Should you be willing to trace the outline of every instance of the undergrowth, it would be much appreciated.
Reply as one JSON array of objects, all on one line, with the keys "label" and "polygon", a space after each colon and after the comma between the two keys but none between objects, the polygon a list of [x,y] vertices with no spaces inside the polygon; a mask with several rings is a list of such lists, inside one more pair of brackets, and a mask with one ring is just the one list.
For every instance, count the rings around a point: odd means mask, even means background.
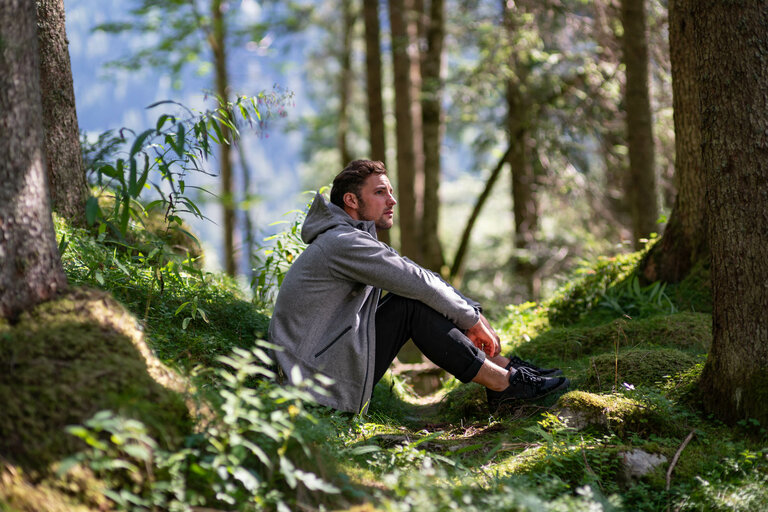
[{"label": "undergrowth", "polygon": [[[203,271],[193,256],[152,254],[155,238],[142,232],[143,246],[118,243],[94,232],[73,229],[60,219],[55,220],[69,282],[108,290],[142,322],[148,342],[161,359],[181,370],[198,386],[193,399],[205,404],[196,420],[197,428],[181,451],[159,450],[144,426],[106,412],[69,431],[91,446],[68,462],[89,468],[106,486],[104,493],[113,507],[125,510],[190,510],[197,505],[235,510],[380,510],[384,511],[505,510],[758,510],[767,506],[768,440],[764,427],[750,420],[730,429],[699,413],[697,384],[711,339],[711,305],[707,305],[707,269],[699,266],[685,282],[675,285],[643,284],[634,270],[643,253],[607,258],[586,265],[546,303],[510,306],[496,324],[505,353],[514,353],[542,365],[560,367],[572,381],[571,390],[562,396],[492,414],[486,408],[483,387],[444,378],[444,387],[428,397],[418,396],[403,377],[388,375],[376,386],[367,416],[338,413],[311,404],[305,389],[275,385],[268,353],[255,344],[267,335],[268,315],[263,294],[258,306],[245,298],[231,279]],[[635,473],[626,462],[639,455],[655,461],[644,474]],[[9,502],[8,486],[0,486],[0,504]]]}]

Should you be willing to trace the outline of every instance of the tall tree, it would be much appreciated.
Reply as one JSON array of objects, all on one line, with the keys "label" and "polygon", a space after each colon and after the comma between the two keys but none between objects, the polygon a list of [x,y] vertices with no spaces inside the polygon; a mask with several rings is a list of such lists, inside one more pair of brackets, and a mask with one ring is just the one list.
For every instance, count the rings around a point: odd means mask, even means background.
[{"label": "tall tree", "polygon": [[[236,225],[234,184],[230,143],[224,141],[219,145],[220,151],[219,160],[221,184],[220,195],[223,202],[224,232],[224,248],[225,270],[232,277],[238,273],[238,268],[236,256],[235,231]],[[212,0],[210,7],[212,24],[206,34],[208,43],[212,51],[215,74],[216,93],[224,106],[228,103],[230,95],[229,90],[229,74],[227,68],[227,26],[224,19],[224,9],[228,8],[227,2],[220,0]],[[231,140],[230,129],[223,125],[223,137],[226,141]]]},{"label": "tall tree", "polygon": [[414,76],[418,68],[416,49],[416,22],[413,18],[412,0],[389,0],[389,10],[394,78],[396,128],[397,166],[397,183],[399,200],[401,248],[402,253],[418,262],[422,261],[420,237],[421,233],[420,219],[421,213],[421,200],[423,188],[423,146],[420,125],[420,110],[415,115],[414,110],[418,103],[413,96]]},{"label": "tall tree", "polygon": [[[386,162],[386,142],[384,114],[382,92],[380,22],[378,1],[363,1],[363,10],[365,29],[366,63],[366,83],[369,133],[370,159]],[[386,231],[378,234],[379,239],[385,243],[391,243],[389,231]]]},{"label": "tall tree", "polygon": [[351,88],[353,83],[351,59],[353,35],[356,18],[352,0],[341,0],[342,20],[342,42],[340,58],[339,93],[338,140],[337,145],[339,152],[342,168],[353,159],[348,146],[347,136],[349,129],[348,112],[350,105]]},{"label": "tall tree", "polygon": [[692,6],[697,52],[697,78],[700,94],[701,115],[702,157],[707,187],[707,207],[713,295],[713,340],[700,382],[705,408],[730,423],[750,417],[768,425],[768,410],[765,399],[768,363],[768,247],[768,91],[768,67],[764,64],[768,49],[768,12],[763,1],[724,2],[717,0],[700,0]]},{"label": "tall tree", "polygon": [[628,150],[629,154],[630,178],[627,196],[631,205],[633,234],[636,247],[642,247],[641,239],[649,236],[655,229],[658,212],[658,206],[654,159],[654,147],[649,88],[648,53],[645,0],[622,0],[621,18],[624,31],[622,40],[626,70],[625,97]]},{"label": "tall tree", "polygon": [[438,235],[439,227],[440,203],[439,191],[441,172],[441,145],[443,126],[441,101],[443,85],[441,73],[445,30],[445,12],[444,0],[430,0],[428,10],[422,17],[425,28],[426,44],[421,59],[422,91],[421,102],[424,155],[424,190],[422,228],[422,250],[425,267],[440,272],[445,263],[441,243]]},{"label": "tall tree", "polygon": [[532,114],[529,104],[532,98],[526,95],[526,90],[531,89],[528,83],[527,55],[516,50],[518,35],[518,19],[521,15],[516,5],[503,0],[503,16],[508,52],[507,78],[505,83],[507,111],[506,120],[508,142],[510,149],[508,160],[511,171],[511,189],[514,224],[514,245],[516,254],[513,263],[515,273],[527,287],[529,298],[537,299],[533,284],[536,267],[530,258],[529,253],[535,240],[539,219],[539,208],[536,193],[536,179],[531,156],[527,146],[530,139],[530,125]]},{"label": "tall tree", "polygon": [[65,12],[63,0],[37,0],[38,38],[44,133],[45,137],[45,149],[50,187],[52,209],[79,226],[85,224],[85,205],[88,193],[80,143],[69,52],[65,26]]},{"label": "tall tree", "polygon": [[8,0],[0,3],[0,134],[0,181],[3,185],[0,189],[0,317],[13,319],[22,311],[49,298],[67,286],[56,242],[51,213],[44,152],[43,113],[41,101],[35,4],[22,0]]},{"label": "tall tree", "polygon": [[705,178],[702,167],[699,98],[698,83],[696,79],[696,42],[691,10],[695,4],[695,0],[669,0],[669,38],[673,96],[675,139],[675,183],[677,194],[674,206],[661,239],[648,253],[642,265],[644,276],[650,281],[677,282],[684,278],[695,263],[703,258],[708,258],[708,242],[706,217]]}]

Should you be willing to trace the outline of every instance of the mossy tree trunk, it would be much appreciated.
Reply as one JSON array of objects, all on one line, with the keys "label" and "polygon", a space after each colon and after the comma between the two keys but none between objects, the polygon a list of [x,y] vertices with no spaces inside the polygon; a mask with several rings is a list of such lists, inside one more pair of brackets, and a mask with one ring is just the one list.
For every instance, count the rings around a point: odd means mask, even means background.
[{"label": "mossy tree trunk", "polygon": [[658,212],[654,158],[654,148],[649,90],[648,51],[646,24],[645,0],[622,0],[621,16],[624,33],[622,41],[626,68],[626,77],[625,92],[627,135],[630,171],[629,188],[626,193],[631,206],[634,243],[637,248],[643,247],[640,239],[647,237],[656,230],[656,223]]},{"label": "mossy tree trunk", "polygon": [[713,341],[700,383],[705,409],[730,424],[751,417],[768,426],[768,408],[766,404],[768,381],[768,248],[768,93],[768,12],[762,1],[724,2],[717,0],[700,0],[692,7],[698,55],[697,77],[701,101],[702,158],[707,186],[708,229],[710,242],[713,297]]},{"label": "mossy tree trunk", "polygon": [[673,209],[661,240],[650,251],[641,265],[646,279],[651,282],[659,280],[667,282],[677,282],[685,278],[695,263],[701,259],[708,258],[708,246],[705,193],[706,189],[701,157],[701,134],[698,85],[696,79],[696,44],[691,10],[696,0],[669,0],[669,31],[675,134],[675,177],[677,196]]},{"label": "mossy tree trunk", "polygon": [[79,132],[65,22],[65,12],[63,0],[37,0],[38,37],[42,102],[45,140],[45,151],[48,169],[52,208],[75,225],[85,226],[85,205],[88,195],[85,172],[79,138]]},{"label": "mossy tree trunk", "polygon": [[0,244],[0,317],[14,319],[21,312],[50,298],[68,285],[62,268],[52,221],[44,151],[45,143],[42,123],[43,113],[41,100],[35,3],[23,0],[10,0],[0,3],[0,134]]},{"label": "mossy tree trunk", "polygon": [[[363,11],[365,27],[366,57],[366,80],[370,151],[370,158],[377,161],[386,162],[386,144],[382,90],[380,32],[379,6],[378,2],[364,1],[363,6]],[[391,244],[389,231],[385,231],[376,234],[383,243]]]}]

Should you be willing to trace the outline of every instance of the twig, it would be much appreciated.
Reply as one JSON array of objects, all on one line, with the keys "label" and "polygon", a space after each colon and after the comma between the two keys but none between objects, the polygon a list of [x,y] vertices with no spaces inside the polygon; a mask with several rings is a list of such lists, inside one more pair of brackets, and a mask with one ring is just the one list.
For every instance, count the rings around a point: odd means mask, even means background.
[{"label": "twig", "polygon": [[[683,451],[687,445],[692,439],[695,433],[695,428],[688,435],[680,446],[675,454],[666,474],[666,491],[669,491],[671,486],[671,479],[672,473]],[[667,507],[667,511],[669,511],[669,504]]]},{"label": "twig", "polygon": [[601,389],[600,377],[599,372],[596,366],[595,359],[593,358],[591,358],[591,362],[593,366],[597,380],[597,388],[600,389]]}]

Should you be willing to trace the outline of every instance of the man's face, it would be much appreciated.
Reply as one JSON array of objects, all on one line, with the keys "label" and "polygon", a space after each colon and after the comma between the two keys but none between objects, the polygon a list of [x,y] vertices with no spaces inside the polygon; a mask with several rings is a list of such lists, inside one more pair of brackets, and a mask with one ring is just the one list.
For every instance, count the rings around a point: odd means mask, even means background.
[{"label": "man's face", "polygon": [[393,209],[397,202],[393,196],[393,189],[386,175],[382,174],[371,174],[366,180],[361,188],[359,197],[355,197],[353,193],[350,199],[354,198],[354,206],[346,208],[351,217],[360,220],[374,221],[377,230],[390,229],[393,224]]}]

